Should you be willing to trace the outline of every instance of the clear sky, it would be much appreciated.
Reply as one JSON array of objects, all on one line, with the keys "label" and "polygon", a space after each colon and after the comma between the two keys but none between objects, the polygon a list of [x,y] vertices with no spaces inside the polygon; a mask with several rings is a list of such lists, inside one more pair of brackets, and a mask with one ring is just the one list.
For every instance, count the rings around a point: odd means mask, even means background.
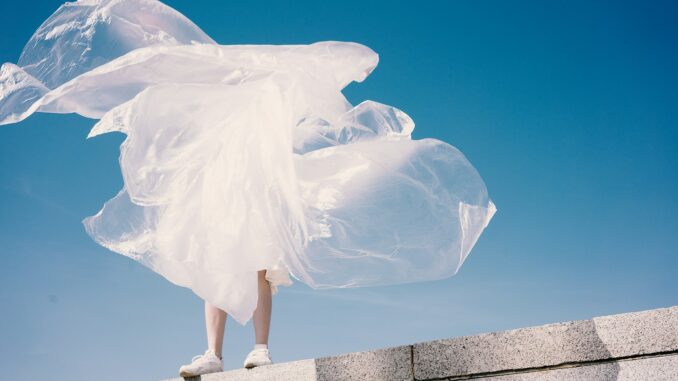
[{"label": "clear sky", "polygon": [[[360,41],[380,54],[380,64],[364,83],[350,85],[344,92],[355,105],[366,98],[399,107],[416,120],[415,139],[433,136],[462,150],[484,178],[498,211],[457,276],[442,281],[347,290],[315,291],[299,282],[275,296],[270,346],[274,362],[281,362],[458,336],[668,306],[678,304],[678,167],[678,30],[676,1],[569,1],[324,1],[248,2],[168,0],[221,44],[294,44],[328,40]],[[100,247],[87,237],[80,219],[93,214],[123,186],[117,159],[124,134],[111,134],[84,140],[94,121],[73,115],[35,114],[23,123],[0,127],[0,260],[0,366],[3,378],[18,380],[100,380],[157,380],[176,376],[178,367],[206,348],[201,300],[130,259]],[[34,30],[59,6],[59,1],[0,2],[0,62],[15,62]],[[253,342],[252,327],[227,321],[224,355],[226,369],[240,367]]]}]

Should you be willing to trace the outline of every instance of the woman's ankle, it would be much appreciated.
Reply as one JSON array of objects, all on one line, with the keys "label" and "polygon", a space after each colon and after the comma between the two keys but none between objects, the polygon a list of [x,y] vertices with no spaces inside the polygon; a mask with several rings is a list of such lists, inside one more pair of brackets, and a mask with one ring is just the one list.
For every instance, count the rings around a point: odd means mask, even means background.
[{"label": "woman's ankle", "polygon": [[222,359],[222,355],[221,351],[217,351],[213,349],[211,349],[214,354],[220,359]]}]

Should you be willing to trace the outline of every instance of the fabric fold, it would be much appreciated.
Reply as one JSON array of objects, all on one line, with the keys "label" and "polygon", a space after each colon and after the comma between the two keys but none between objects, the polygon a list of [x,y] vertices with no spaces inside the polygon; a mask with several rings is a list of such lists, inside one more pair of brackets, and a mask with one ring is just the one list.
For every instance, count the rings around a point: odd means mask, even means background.
[{"label": "fabric fold", "polygon": [[113,132],[125,133],[119,159],[124,186],[97,213],[82,220],[88,235],[101,246],[130,258],[224,310],[243,325],[251,318],[257,302],[257,271],[265,270],[273,292],[297,279],[313,288],[361,287],[443,279],[457,273],[497,210],[480,175],[458,148],[437,139],[411,139],[416,124],[402,109],[367,99],[354,107],[341,92],[349,83],[364,81],[380,62],[377,52],[356,42],[322,41],[306,45],[219,45],[179,12],[155,0],[89,0],[63,4],[36,32],[24,49],[18,64],[5,64],[0,71],[0,124],[17,123],[34,112],[73,113],[98,120],[86,138]]}]

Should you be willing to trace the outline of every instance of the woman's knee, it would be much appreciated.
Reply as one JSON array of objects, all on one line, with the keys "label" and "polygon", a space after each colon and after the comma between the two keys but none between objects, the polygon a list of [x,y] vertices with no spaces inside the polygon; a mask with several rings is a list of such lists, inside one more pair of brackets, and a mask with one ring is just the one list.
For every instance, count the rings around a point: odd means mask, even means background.
[{"label": "woman's knee", "polygon": [[258,272],[258,278],[260,282],[268,282],[268,280],[266,278],[266,271],[268,270],[261,270],[259,271]]}]

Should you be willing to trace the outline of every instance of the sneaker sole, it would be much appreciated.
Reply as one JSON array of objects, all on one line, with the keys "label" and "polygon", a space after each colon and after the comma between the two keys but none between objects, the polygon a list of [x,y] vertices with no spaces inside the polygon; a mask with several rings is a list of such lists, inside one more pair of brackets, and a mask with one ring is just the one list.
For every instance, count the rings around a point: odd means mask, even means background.
[{"label": "sneaker sole", "polygon": [[270,365],[273,363],[271,362],[269,363],[259,364],[251,363],[247,363],[243,366],[247,369],[250,369],[259,366],[263,366]]},{"label": "sneaker sole", "polygon": [[185,378],[192,377],[196,377],[207,374],[214,373],[223,372],[223,370],[217,370],[217,371],[205,373],[195,373],[184,371],[180,372],[179,375],[180,377]]},{"label": "sneaker sole", "polygon": [[184,378],[189,377],[196,377],[197,375],[190,372],[183,371],[179,373],[179,376]]}]

